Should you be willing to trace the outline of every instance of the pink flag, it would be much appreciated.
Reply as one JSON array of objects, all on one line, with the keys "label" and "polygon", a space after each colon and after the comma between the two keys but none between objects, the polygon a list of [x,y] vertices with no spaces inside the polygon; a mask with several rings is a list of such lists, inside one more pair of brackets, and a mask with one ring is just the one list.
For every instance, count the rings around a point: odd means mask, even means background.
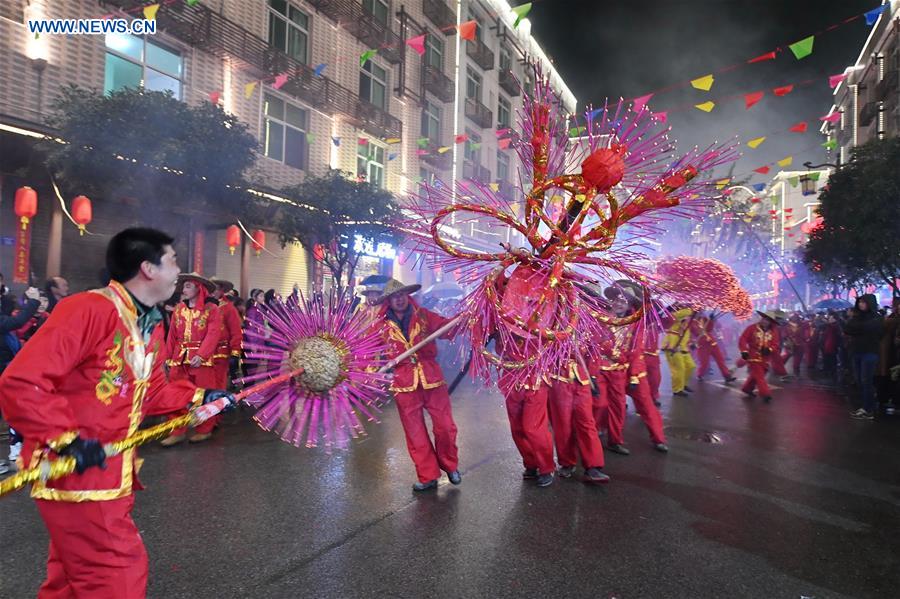
[{"label": "pink flag", "polygon": [[647,104],[652,97],[653,93],[635,98],[633,102],[633,110],[636,112],[641,112],[642,110]]},{"label": "pink flag", "polygon": [[511,142],[511,138],[504,138],[499,140],[498,141],[498,148],[504,150],[509,148]]},{"label": "pink flag", "polygon": [[503,129],[498,129],[494,132],[498,138],[503,136],[509,133],[511,129],[507,128],[501,128]]},{"label": "pink flag", "polygon": [[841,112],[835,112],[825,116],[821,117],[820,116],[820,120],[825,121],[830,123],[834,123],[839,121],[841,117]]},{"label": "pink flag", "polygon": [[418,55],[422,56],[425,52],[425,42],[426,34],[424,34],[408,39],[406,42]]},{"label": "pink flag", "polygon": [[417,149],[416,153],[418,157],[419,156],[424,156],[429,154],[429,151],[427,150],[421,149]]},{"label": "pink flag", "polygon": [[667,111],[660,111],[662,112],[657,112],[651,113],[651,117],[656,120],[660,122],[665,123],[667,122]]},{"label": "pink flag", "polygon": [[745,94],[745,105],[746,109],[750,108],[757,103],[762,99],[764,95],[764,91],[759,91],[753,93]]},{"label": "pink flag", "polygon": [[217,91],[213,91],[208,94],[209,99],[212,104],[216,105],[219,103],[221,92]]},{"label": "pink flag", "polygon": [[834,89],[837,85],[845,79],[847,75],[845,74],[834,75],[830,76],[828,80],[830,88]]},{"label": "pink flag", "polygon": [[276,76],[273,86],[274,89],[279,89],[288,81],[288,76],[285,72]]},{"label": "pink flag", "polygon": [[359,137],[361,138],[358,138],[358,145],[367,145],[368,143],[368,139]]}]

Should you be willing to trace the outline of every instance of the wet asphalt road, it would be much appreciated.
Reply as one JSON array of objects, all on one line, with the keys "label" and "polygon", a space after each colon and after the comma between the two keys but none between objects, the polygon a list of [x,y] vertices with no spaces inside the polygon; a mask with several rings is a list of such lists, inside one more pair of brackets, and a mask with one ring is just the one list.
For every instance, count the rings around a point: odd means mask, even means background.
[{"label": "wet asphalt road", "polygon": [[[625,437],[633,452],[629,457],[606,454],[611,485],[599,488],[564,479],[543,490],[521,480],[521,463],[511,440],[501,397],[495,390],[479,390],[466,383],[454,394],[463,484],[452,488],[444,478],[438,491],[417,497],[409,489],[415,477],[394,406],[387,405],[382,424],[370,426],[370,435],[343,454],[293,448],[253,426],[246,413],[230,415],[225,427],[209,443],[166,450],[155,446],[141,452],[146,461],[140,476],[149,490],[139,493],[134,515],[150,554],[149,596],[158,598],[549,597],[635,598],[692,597],[898,597],[900,587],[900,421],[851,421],[844,400],[824,388],[794,383],[777,390],[770,406],[715,383],[703,383],[690,399],[664,397],[663,412],[672,452],[666,456],[653,451],[639,418],[630,409]],[[48,538],[31,499],[23,492],[0,501],[0,598],[33,597],[43,577]]]}]

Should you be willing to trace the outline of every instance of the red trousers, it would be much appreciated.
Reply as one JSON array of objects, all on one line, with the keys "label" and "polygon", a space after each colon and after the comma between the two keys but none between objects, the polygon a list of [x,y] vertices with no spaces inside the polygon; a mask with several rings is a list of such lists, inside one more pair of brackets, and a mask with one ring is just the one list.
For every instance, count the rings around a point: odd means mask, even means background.
[{"label": "red trousers", "polygon": [[213,361],[214,366],[213,367],[215,375],[215,382],[216,384],[215,389],[227,390],[229,385],[229,361],[228,357],[223,359],[217,359]]},{"label": "red trousers", "polygon": [[147,554],[138,530],[131,517],[134,495],[115,500],[75,502],[36,500],[37,508],[49,532],[50,540],[47,576],[38,593],[39,599],[72,599],[77,598],[106,599],[143,599],[146,594],[148,567]]},{"label": "red trousers", "polygon": [[770,396],[771,392],[767,382],[766,377],[768,366],[765,362],[752,361],[747,363],[748,371],[748,377],[742,387],[742,391],[747,392],[752,392],[754,388],[758,388],[759,392],[763,397]]},{"label": "red trousers", "polygon": [[707,374],[711,358],[715,361],[723,377],[727,378],[731,376],[731,372],[727,365],[724,355],[718,344],[704,344],[698,345],[698,357],[699,365],[698,370],[699,376],[703,377]]},{"label": "red trousers", "polygon": [[787,353],[781,357],[782,363],[786,363],[790,360],[792,360],[792,369],[795,375],[799,376],[801,370],[801,366],[804,360],[805,354],[805,349],[801,346],[793,346],[791,353]]},{"label": "red trousers", "polygon": [[[779,351],[775,351],[770,355],[771,365],[774,373],[779,376],[786,376],[788,373],[781,355]],[[748,368],[749,371],[749,365]]]},{"label": "red trousers", "polygon": [[631,395],[635,408],[648,430],[651,440],[654,444],[665,443],[662,419],[657,408],[653,403],[646,377],[640,378],[637,387],[629,392],[628,387],[629,376],[626,370],[599,371],[598,383],[601,389],[601,395],[605,395],[605,406],[595,404],[595,417],[598,423],[598,427],[606,427],[608,431],[608,443],[613,444],[624,444],[623,431],[626,414],[626,393]]},{"label": "red trousers", "polygon": [[[441,469],[448,473],[458,470],[457,428],[453,419],[449,395],[446,384],[436,388],[427,390],[420,387],[411,392],[399,392],[394,396],[406,438],[408,451],[415,465],[419,482],[425,483],[439,478]],[[434,440],[433,445],[427,429],[423,410],[427,410],[432,421]]]},{"label": "red trousers", "polygon": [[[169,372],[169,380],[173,381],[186,379],[196,386],[203,389],[226,389],[218,384],[219,380],[215,367],[202,366],[197,368],[193,368],[183,365],[172,367]],[[219,422],[221,417],[220,415],[216,415],[196,427],[195,432],[199,434],[211,433]],[[187,431],[186,427],[173,431],[172,435],[184,435]],[[170,419],[186,414],[189,411],[186,409],[170,416]]]},{"label": "red trousers", "polygon": [[655,355],[644,354],[645,366],[647,374],[647,379],[649,390],[651,397],[654,402],[658,401],[660,395],[659,390],[661,382],[661,371],[659,354]]},{"label": "red trousers", "polygon": [[537,390],[520,389],[509,392],[506,398],[506,407],[513,440],[521,455],[525,469],[536,469],[542,474],[553,473],[554,467],[553,438],[550,431],[548,420],[548,406],[549,388],[542,384]]},{"label": "red trousers", "polygon": [[592,409],[591,386],[577,383],[568,383],[555,380],[550,390],[549,411],[559,466],[576,466],[580,452],[582,465],[586,469],[594,467],[601,468],[605,465],[602,446],[598,437]]}]

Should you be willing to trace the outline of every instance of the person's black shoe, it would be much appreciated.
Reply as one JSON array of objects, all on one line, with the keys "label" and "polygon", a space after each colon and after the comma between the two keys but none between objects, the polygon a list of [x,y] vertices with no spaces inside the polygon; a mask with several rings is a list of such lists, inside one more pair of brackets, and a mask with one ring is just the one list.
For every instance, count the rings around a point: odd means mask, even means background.
[{"label": "person's black shoe", "polygon": [[547,473],[545,474],[540,474],[537,478],[537,483],[536,483],[538,487],[545,487],[550,486],[553,482],[553,473]]},{"label": "person's black shoe", "polygon": [[668,446],[664,443],[655,443],[654,448],[658,451],[663,453],[667,453],[670,451],[669,450]]},{"label": "person's black shoe", "polygon": [[698,382],[702,383],[704,380],[705,379],[701,376],[698,376],[697,379]]},{"label": "person's black shoe", "polygon": [[420,482],[416,482],[413,486],[413,492],[422,492],[436,489],[438,485],[438,480],[436,479],[424,483]]},{"label": "person's black shoe", "polygon": [[772,400],[772,396],[765,396],[764,398],[763,396],[763,401],[768,404],[769,402],[770,404]]},{"label": "person's black shoe", "polygon": [[612,452],[625,456],[630,455],[630,450],[622,444],[607,444],[607,449]]},{"label": "person's black shoe", "polygon": [[685,385],[684,390],[685,391],[689,393],[693,393],[694,391],[693,389]]},{"label": "person's black shoe", "polygon": [[742,393],[744,394],[746,398],[755,398],[757,395],[755,391],[743,391]]},{"label": "person's black shoe", "polygon": [[659,400],[654,400],[653,402],[656,407],[661,407],[662,404],[661,403]]},{"label": "person's black shoe", "polygon": [[584,475],[583,482],[591,484],[604,484],[610,482],[610,477],[604,473],[598,468],[589,468],[585,470]]},{"label": "person's black shoe", "polygon": [[558,473],[561,478],[570,478],[574,475],[575,467],[573,466],[560,466],[558,469]]},{"label": "person's black shoe", "polygon": [[734,382],[738,379],[737,378],[733,376],[729,376],[725,378],[724,381],[726,384]]},{"label": "person's black shoe", "polygon": [[450,482],[454,485],[459,485],[461,482],[461,475],[459,471],[454,471],[447,474]]},{"label": "person's black shoe", "polygon": [[535,468],[527,468],[523,471],[522,476],[523,480],[533,480],[539,478],[539,471]]},{"label": "person's black shoe", "polygon": [[689,397],[688,393],[683,390],[682,391],[674,392],[673,395],[675,397]]}]

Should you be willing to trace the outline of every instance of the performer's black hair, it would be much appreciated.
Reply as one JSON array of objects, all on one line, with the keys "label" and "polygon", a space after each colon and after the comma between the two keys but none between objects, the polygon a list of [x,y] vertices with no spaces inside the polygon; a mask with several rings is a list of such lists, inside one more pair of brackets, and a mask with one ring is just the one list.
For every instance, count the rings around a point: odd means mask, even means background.
[{"label": "performer's black hair", "polygon": [[159,265],[166,250],[165,246],[170,246],[175,242],[172,237],[161,231],[149,228],[129,228],[118,233],[110,240],[106,254],[106,265],[111,279],[121,283],[125,283],[133,278],[139,273],[141,264],[146,261]]}]

